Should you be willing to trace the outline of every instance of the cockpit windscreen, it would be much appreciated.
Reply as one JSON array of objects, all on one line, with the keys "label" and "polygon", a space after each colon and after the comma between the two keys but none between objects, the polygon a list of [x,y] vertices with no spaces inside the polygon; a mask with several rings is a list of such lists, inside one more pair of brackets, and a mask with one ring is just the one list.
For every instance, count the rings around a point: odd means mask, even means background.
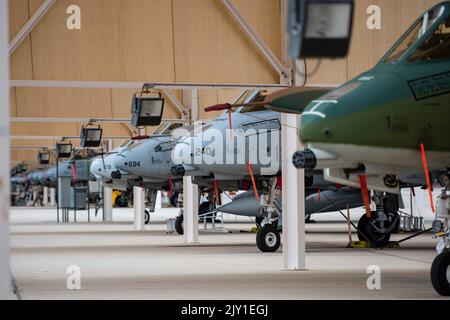
[{"label": "cockpit windscreen", "polygon": [[450,59],[450,16],[444,22],[440,24],[430,36],[418,47],[408,59],[410,63],[417,61],[429,61],[443,59]]},{"label": "cockpit windscreen", "polygon": [[441,5],[442,6],[437,6],[432,9],[424,14],[402,38],[402,40],[394,47],[390,50],[387,56],[384,60],[385,63],[392,63],[400,60],[403,56],[417,41],[422,40],[422,38],[427,32],[432,25],[442,16],[445,11],[445,6]]}]

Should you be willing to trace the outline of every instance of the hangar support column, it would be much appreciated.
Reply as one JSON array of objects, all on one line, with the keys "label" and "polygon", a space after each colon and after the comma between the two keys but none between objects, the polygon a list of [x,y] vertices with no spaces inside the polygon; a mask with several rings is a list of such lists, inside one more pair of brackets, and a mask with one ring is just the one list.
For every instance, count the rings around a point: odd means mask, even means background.
[{"label": "hangar support column", "polygon": [[[113,220],[113,204],[112,202],[113,188],[105,186],[102,182],[101,188],[102,186],[103,196],[103,208],[104,212],[103,219],[104,217],[104,222],[112,222]],[[107,149],[110,153],[113,149],[112,139],[108,139],[107,142]]]},{"label": "hangar support column", "polygon": [[134,187],[133,189],[134,217],[134,221],[135,229],[138,231],[144,231],[145,229],[145,189],[141,187]]},{"label": "hangar support column", "polygon": [[56,206],[56,188],[50,188],[50,206],[52,207]]},{"label": "hangar support column", "polygon": [[112,188],[110,187],[103,186],[103,203],[104,217],[104,221],[107,222],[112,222],[113,220],[113,214],[112,193]]},{"label": "hangar support column", "polygon": [[45,186],[43,189],[43,206],[47,206],[49,202],[48,200],[49,192],[49,188]]},{"label": "hangar support column", "polygon": [[305,207],[304,170],[297,170],[292,163],[292,156],[294,152],[302,149],[297,133],[298,132],[299,116],[290,114],[283,114],[281,120],[284,125],[282,131],[282,157],[283,161],[282,168],[283,182],[282,189],[283,235],[283,265],[286,270],[298,270],[305,269]]},{"label": "hangar support column", "polygon": [[[192,183],[192,177],[188,176],[183,178],[183,212],[184,218],[183,222],[184,238],[185,243],[191,244],[198,242],[198,205],[199,199],[198,186]],[[190,120],[191,124],[195,124],[199,117],[199,101],[198,90],[184,91],[183,100],[184,104],[190,107]]]},{"label": "hangar support column", "polygon": [[8,47],[9,33],[8,0],[0,0],[0,147],[2,151],[0,154],[0,243],[0,300],[5,300],[11,298],[10,289],[9,252],[9,193],[10,155],[9,140],[10,136],[9,129],[9,60]]},{"label": "hangar support column", "polygon": [[192,183],[192,177],[188,176],[183,178],[183,204],[184,224],[183,228],[184,232],[184,242],[190,244],[198,242],[198,203],[199,199],[198,194],[198,186]]},{"label": "hangar support column", "polygon": [[[136,187],[133,187],[134,221],[135,230],[138,231],[144,231],[145,229],[145,206],[146,202],[145,195],[145,189],[143,186],[141,187],[134,186]],[[141,129],[139,129],[139,135],[145,135],[145,130]]]},{"label": "hangar support column", "polygon": [[[283,266],[285,270],[301,270],[306,268],[305,229],[305,177],[304,170],[297,170],[292,163],[293,152],[304,149],[298,137],[298,131],[300,124],[300,116],[291,114],[282,114],[281,121],[283,125],[282,130],[282,184],[283,240]],[[287,16],[288,4],[287,0],[281,1],[282,45],[282,59],[285,63],[290,65],[295,71],[292,76],[295,86],[303,86],[305,81],[303,61],[297,60],[294,65],[287,55],[288,42],[286,30],[287,26]]]}]

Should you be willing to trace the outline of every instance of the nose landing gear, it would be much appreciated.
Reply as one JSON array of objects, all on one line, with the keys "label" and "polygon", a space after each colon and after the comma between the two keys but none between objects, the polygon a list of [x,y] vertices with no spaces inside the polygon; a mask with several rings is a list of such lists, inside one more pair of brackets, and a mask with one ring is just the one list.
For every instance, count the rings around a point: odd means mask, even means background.
[{"label": "nose landing gear", "polygon": [[438,199],[437,212],[437,219],[433,224],[433,230],[439,240],[436,249],[438,253],[432,264],[431,271],[431,281],[434,288],[441,296],[450,296],[450,230],[449,226],[450,212],[450,200],[449,187],[447,186]]},{"label": "nose landing gear", "polygon": [[258,248],[263,252],[276,252],[280,246],[281,242],[281,238],[280,233],[274,225],[270,224],[266,224],[257,234],[256,240]]},{"label": "nose landing gear", "polygon": [[374,211],[369,219],[365,214],[361,217],[358,223],[358,239],[361,241],[369,241],[374,247],[379,248],[383,248],[389,245],[391,236],[396,230],[398,231],[398,229],[400,218],[398,213],[391,213],[387,214]]},{"label": "nose landing gear", "polygon": [[398,213],[399,207],[399,202],[398,195],[390,194],[389,193],[375,192],[373,198],[373,200],[376,205],[376,211],[371,212],[371,216],[370,218],[365,215],[361,217],[358,223],[358,237],[360,241],[367,241],[377,248],[384,248],[390,244],[390,239],[392,234],[398,232],[400,224],[400,217]]},{"label": "nose landing gear", "polygon": [[434,260],[431,269],[431,278],[432,284],[434,288],[440,295],[445,296],[450,296],[450,251],[446,250],[438,255]]},{"label": "nose landing gear", "polygon": [[263,252],[276,252],[279,248],[281,244],[281,237],[280,233],[281,229],[281,204],[275,200],[280,197],[280,191],[277,187],[277,178],[272,178],[268,183],[261,197],[262,201],[260,216],[265,218],[261,221],[262,226],[256,236],[256,243],[259,250]]}]

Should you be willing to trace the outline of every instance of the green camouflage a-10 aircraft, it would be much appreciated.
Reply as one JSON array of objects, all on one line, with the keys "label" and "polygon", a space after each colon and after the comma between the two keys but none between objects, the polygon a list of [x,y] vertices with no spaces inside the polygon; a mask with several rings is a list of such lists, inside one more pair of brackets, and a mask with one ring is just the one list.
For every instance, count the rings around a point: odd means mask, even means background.
[{"label": "green camouflage a-10 aircraft", "polygon": [[[305,94],[289,95],[271,102],[269,107],[286,112],[302,112],[299,138],[308,149],[296,153],[293,159],[295,167],[305,169],[324,169],[324,177],[328,181],[375,191],[373,199],[377,205],[377,211],[369,214],[360,227],[372,230],[373,240],[389,232],[389,215],[383,207],[382,197],[387,194],[398,193],[405,176],[421,174],[427,176],[429,171],[438,172],[440,182],[444,189],[437,206],[437,219],[432,227],[440,239],[437,249],[439,254],[433,262],[431,277],[434,288],[442,295],[450,295],[450,246],[449,231],[450,209],[450,181],[449,177],[450,159],[450,1],[445,1],[425,12],[388,52],[375,67],[336,89],[320,96],[321,90],[310,91],[309,104],[305,102]],[[430,178],[427,186],[431,188]]]}]

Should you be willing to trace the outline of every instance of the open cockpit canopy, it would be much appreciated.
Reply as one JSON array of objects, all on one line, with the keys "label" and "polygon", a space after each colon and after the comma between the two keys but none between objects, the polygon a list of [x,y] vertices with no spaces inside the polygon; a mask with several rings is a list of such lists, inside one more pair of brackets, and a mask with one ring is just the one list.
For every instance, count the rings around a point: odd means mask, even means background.
[{"label": "open cockpit canopy", "polygon": [[382,60],[385,64],[394,63],[405,60],[409,63],[420,61],[432,61],[440,59],[450,59],[450,0],[437,5],[423,14],[389,51]]}]

